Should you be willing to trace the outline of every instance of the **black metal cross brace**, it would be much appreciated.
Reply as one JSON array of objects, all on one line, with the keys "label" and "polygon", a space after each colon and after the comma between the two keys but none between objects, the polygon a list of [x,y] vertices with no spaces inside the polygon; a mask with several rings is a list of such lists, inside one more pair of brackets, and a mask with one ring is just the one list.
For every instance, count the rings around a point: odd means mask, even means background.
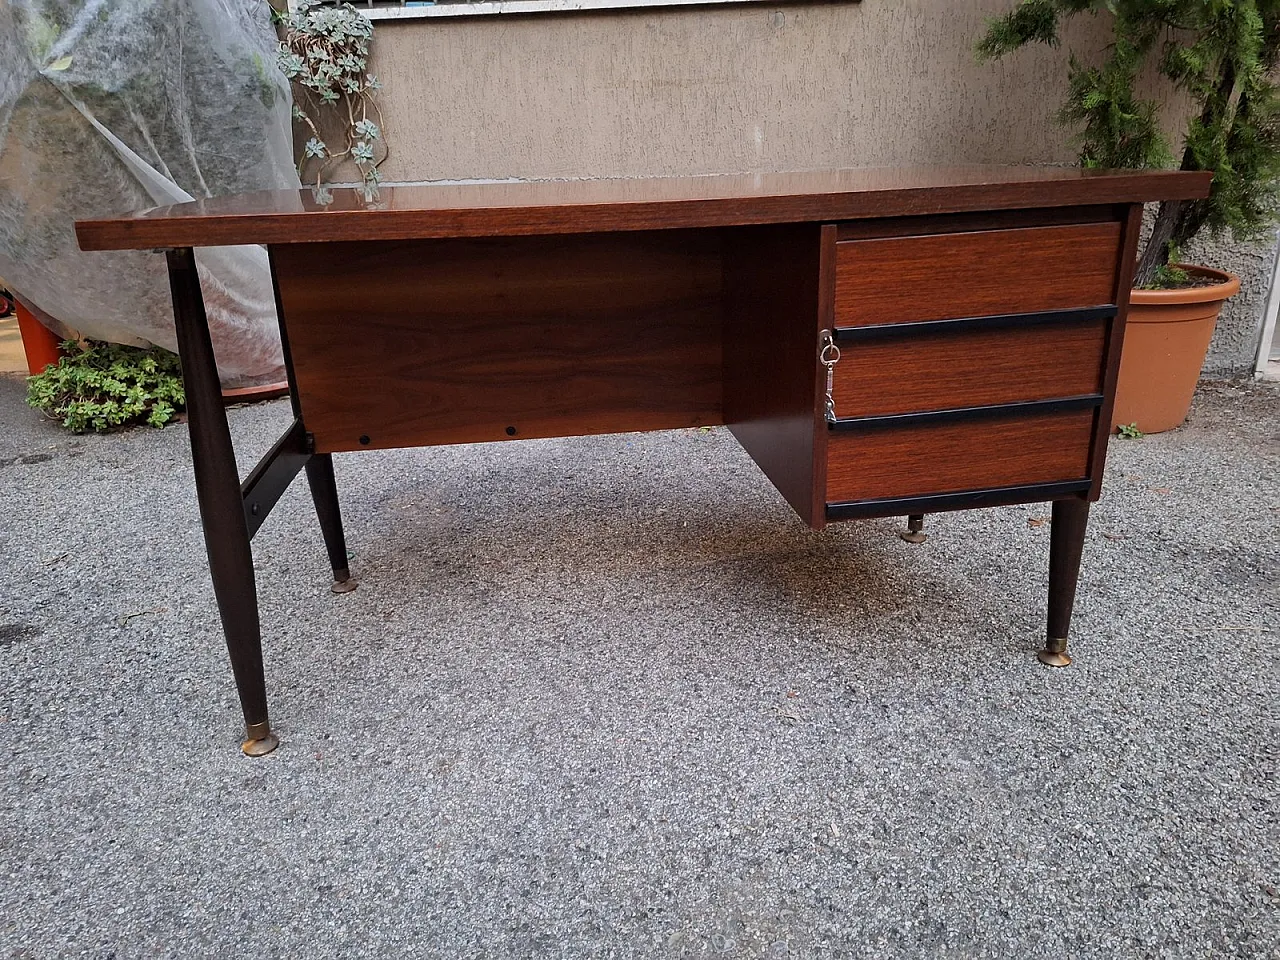
[{"label": "black metal cross brace", "polygon": [[313,455],[313,444],[307,434],[300,419],[295,419],[292,425],[279,439],[253,469],[241,485],[244,514],[249,538],[253,537],[281,496],[297,475],[309,462]]}]

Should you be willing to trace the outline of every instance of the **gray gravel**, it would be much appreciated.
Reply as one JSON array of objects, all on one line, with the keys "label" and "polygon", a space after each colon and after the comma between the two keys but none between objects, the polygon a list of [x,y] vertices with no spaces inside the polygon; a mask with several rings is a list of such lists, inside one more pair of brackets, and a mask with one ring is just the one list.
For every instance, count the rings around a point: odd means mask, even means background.
[{"label": "gray gravel", "polygon": [[[21,382],[0,378],[0,957],[10,957],[1278,957],[1280,938],[1277,635],[1280,631],[1280,388],[1210,383],[1184,429],[1113,446],[1107,490],[1090,527],[1068,671],[1038,666],[1049,531],[1044,504],[935,517],[922,547],[900,542],[891,519],[806,531],[724,429],[377,453],[336,459],[359,591],[335,597],[304,483],[291,489],[255,541],[273,714],[283,746],[264,760],[240,756],[238,712],[203,556],[183,426],[94,437],[69,437],[21,405]],[[289,419],[285,402],[234,410],[232,422],[245,471]]]}]

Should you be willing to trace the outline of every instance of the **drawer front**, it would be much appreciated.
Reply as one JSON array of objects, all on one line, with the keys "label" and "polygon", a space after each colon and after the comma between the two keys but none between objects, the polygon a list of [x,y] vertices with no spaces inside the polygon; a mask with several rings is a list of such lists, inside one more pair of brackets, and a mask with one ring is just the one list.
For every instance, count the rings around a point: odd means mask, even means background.
[{"label": "drawer front", "polygon": [[1080,480],[1087,477],[1094,409],[1032,414],[1016,412],[977,419],[912,422],[832,431],[829,436],[826,501],[832,503],[869,499],[925,496],[974,490]]},{"label": "drawer front", "polygon": [[1010,325],[984,329],[910,331],[890,336],[841,341],[841,360],[836,364],[833,395],[839,417],[861,417],[1052,399],[1101,393],[1108,321],[1103,317],[1079,321]]},{"label": "drawer front", "polygon": [[1086,307],[1114,303],[1121,228],[1120,222],[1094,223],[846,241],[837,244],[836,271],[836,326],[845,327],[989,316]]}]

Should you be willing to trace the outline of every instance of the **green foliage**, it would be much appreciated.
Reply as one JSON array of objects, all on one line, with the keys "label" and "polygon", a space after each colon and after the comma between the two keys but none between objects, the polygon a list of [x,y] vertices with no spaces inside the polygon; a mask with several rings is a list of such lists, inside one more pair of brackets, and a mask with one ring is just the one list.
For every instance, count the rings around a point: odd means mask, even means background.
[{"label": "green foliage", "polygon": [[1062,15],[1089,9],[1091,5],[1089,0],[1078,0],[1074,3],[1063,0],[1023,0],[1009,14],[990,20],[987,25],[987,32],[977,45],[977,54],[982,61],[1000,57],[1030,43],[1037,42],[1056,47],[1059,43],[1058,24]]},{"label": "green foliage", "polygon": [[1116,431],[1119,436],[1126,439],[1141,439],[1146,435],[1138,428],[1136,422],[1126,425],[1118,425]]},{"label": "green foliage", "polygon": [[102,431],[144,422],[155,427],[164,427],[186,404],[178,356],[158,348],[148,350],[106,343],[89,342],[85,347],[69,340],[61,345],[65,354],[59,363],[28,379],[28,404],[60,419],[65,427],[75,432]]},{"label": "green foliage", "polygon": [[1143,288],[1148,289],[1175,289],[1188,285],[1191,279],[1190,272],[1170,262],[1158,264],[1151,281]]},{"label": "green foliage", "polygon": [[[299,176],[319,188],[326,168],[348,156],[360,171],[367,192],[373,193],[381,179],[379,168],[389,153],[381,131],[382,116],[373,94],[382,87],[377,78],[367,73],[372,24],[351,5],[319,6],[316,0],[301,0],[292,12],[278,15],[286,33],[276,59],[281,70],[293,83],[297,96],[293,116],[310,133],[299,166]],[[343,149],[337,150],[322,136],[323,113],[335,110],[342,125]],[[370,116],[370,110],[377,115],[377,123]]]},{"label": "green foliage", "polygon": [[1187,286],[1191,281],[1191,273],[1176,264],[1181,260],[1179,247],[1171,242],[1167,247],[1169,261],[1158,265],[1150,282],[1145,286],[1149,289],[1173,289]]},{"label": "green foliage", "polygon": [[1174,165],[1173,153],[1160,128],[1160,102],[1139,97],[1135,91],[1139,75],[1150,65],[1189,95],[1196,111],[1187,124],[1179,169],[1215,171],[1209,199],[1161,205],[1152,239],[1139,267],[1137,281],[1141,287],[1170,279],[1171,250],[1184,244],[1205,227],[1214,233],[1229,229],[1239,239],[1256,239],[1274,224],[1280,199],[1280,93],[1273,78],[1280,59],[1280,0],[1019,0],[1012,11],[991,21],[975,49],[980,60],[1002,57],[1032,42],[1058,47],[1061,22],[1079,14],[1106,15],[1112,19],[1113,39],[1102,64],[1089,65],[1071,55],[1068,62],[1068,95],[1058,119],[1079,131],[1080,161],[1086,167],[1150,168]]}]

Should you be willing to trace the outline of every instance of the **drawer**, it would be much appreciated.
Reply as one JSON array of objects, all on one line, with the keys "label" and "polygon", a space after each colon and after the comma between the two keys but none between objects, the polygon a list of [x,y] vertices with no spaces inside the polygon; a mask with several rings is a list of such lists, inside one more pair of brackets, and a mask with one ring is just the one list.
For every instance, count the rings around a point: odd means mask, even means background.
[{"label": "drawer", "polygon": [[843,327],[1026,313],[1114,304],[1121,229],[1120,222],[1107,222],[844,241],[836,244],[836,326]]},{"label": "drawer", "polygon": [[924,418],[888,425],[882,423],[845,430],[832,430],[828,437],[826,501],[832,503],[869,499],[912,497],[1014,486],[1083,480],[1087,475],[1095,409],[1045,413],[1006,412],[976,419]]},{"label": "drawer", "polygon": [[978,329],[939,329],[931,323],[914,331],[908,326],[889,335],[859,336],[857,329],[840,341],[841,357],[836,365],[833,394],[838,417],[860,417],[1051,399],[1102,393],[1103,359],[1109,324],[1105,316],[1081,320],[1010,324]]}]

